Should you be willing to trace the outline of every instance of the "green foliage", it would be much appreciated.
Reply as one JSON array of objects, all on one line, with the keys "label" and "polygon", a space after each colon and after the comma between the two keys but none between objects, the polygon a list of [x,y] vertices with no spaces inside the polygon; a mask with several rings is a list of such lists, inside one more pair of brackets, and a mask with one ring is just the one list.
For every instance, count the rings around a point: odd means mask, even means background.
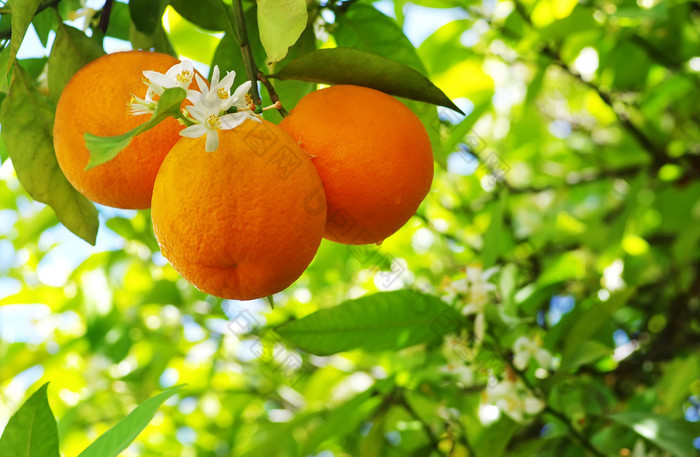
[{"label": "green foliage", "polygon": [[454,311],[434,296],[408,291],[394,291],[374,294],[340,304],[330,309],[320,310],[299,320],[290,322],[275,330],[294,345],[316,355],[328,355],[355,349],[361,349],[369,351],[396,350],[417,344],[434,342],[459,326],[460,318],[454,315]]},{"label": "green foliage", "polygon": [[0,454],[6,457],[59,457],[58,444],[58,436],[56,422],[48,402],[47,393],[48,384],[45,384],[31,396],[10,420],[0,438]]},{"label": "green foliage", "polygon": [[308,18],[305,0],[257,0],[257,16],[261,42],[267,52],[268,62],[277,62],[283,59],[287,54],[288,48],[296,42],[307,25]]},{"label": "green foliage", "polygon": [[[72,12],[88,13],[78,0],[14,1],[0,3],[0,361],[0,456],[58,456],[58,438],[62,456],[119,455],[131,442],[130,455],[264,456],[297,457],[312,455],[407,456],[678,457],[696,456],[700,429],[700,278],[700,182],[699,32],[697,2],[533,0],[506,2],[431,0],[289,2],[297,14],[287,14],[278,2],[241,1],[247,36],[243,36],[231,0],[113,1],[110,15],[101,5],[89,21],[65,24]],[[270,106],[274,92],[288,111],[320,84],[362,84],[396,95],[420,117],[430,135],[437,165],[431,192],[408,224],[378,246],[351,247],[323,241],[314,261],[297,282],[268,301],[238,302],[207,296],[185,282],[160,255],[148,211],[119,211],[93,205],[69,186],[56,162],[51,139],[55,104],[72,74],[116,44],[182,55],[223,71],[237,71],[236,85],[245,81],[253,61],[275,92],[260,85],[262,104]],[[101,161],[115,155],[136,131],[114,139],[90,138]],[[18,48],[32,28],[44,47],[55,33],[53,48],[28,59]],[[165,94],[159,115],[180,106],[182,90]],[[281,113],[268,109],[263,116],[278,123]],[[62,228],[61,224],[96,246],[88,246]]]},{"label": "green foliage", "polygon": [[90,244],[95,244],[98,225],[97,211],[92,203],[76,191],[68,182],[60,170],[53,148],[53,125],[54,113],[49,102],[44,95],[38,92],[34,82],[21,67],[15,67],[13,74],[13,81],[10,88],[10,93],[3,102],[0,111],[1,134],[18,177],[24,188],[35,200],[46,203],[54,209],[59,220],[67,227]]},{"label": "green foliage", "polygon": [[448,107],[461,113],[458,107],[438,88],[422,75],[409,67],[388,59],[369,53],[349,48],[340,47],[331,49],[322,49],[314,51],[290,62],[279,71],[276,76],[282,80],[292,79],[327,84],[350,84],[373,88],[394,95],[411,99]]},{"label": "green foliage", "polygon": [[141,404],[117,424],[93,442],[90,446],[80,453],[78,457],[116,457],[130,445],[133,441],[149,423],[153,418],[161,404],[180,390],[183,386],[175,386],[160,393],[155,396],[150,398]]}]

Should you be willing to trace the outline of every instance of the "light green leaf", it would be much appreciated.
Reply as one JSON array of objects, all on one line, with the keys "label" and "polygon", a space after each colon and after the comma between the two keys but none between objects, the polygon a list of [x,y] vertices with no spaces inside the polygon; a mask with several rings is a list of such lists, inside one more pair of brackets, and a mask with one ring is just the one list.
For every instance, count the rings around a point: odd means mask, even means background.
[{"label": "light green leaf", "polygon": [[137,127],[123,134],[109,137],[103,137],[87,133],[84,134],[86,146],[90,153],[90,159],[85,169],[88,170],[92,168],[103,164],[111,160],[130,144],[131,140],[136,136],[154,127],[163,120],[171,116],[177,116],[180,112],[180,107],[187,94],[185,90],[181,88],[171,88],[164,91],[159,100],[154,113],[150,119]]},{"label": "light green leaf", "polygon": [[599,341],[591,340],[586,340],[582,344],[563,360],[560,370],[563,371],[571,370],[580,366],[591,363],[601,358],[612,354],[612,349]]},{"label": "light green leaf", "polygon": [[257,15],[261,41],[267,53],[269,63],[279,61],[286,56],[289,48],[297,41],[307,24],[308,17],[305,0],[257,0],[258,10]]},{"label": "light green leaf", "polygon": [[9,89],[7,73],[11,51],[9,45],[0,51],[0,92],[6,93]]},{"label": "light green leaf", "polygon": [[21,1],[15,1],[11,2],[11,17],[12,31],[9,55],[7,65],[2,74],[3,81],[0,85],[4,89],[7,85],[7,77],[15,61],[16,56],[28,28],[42,0],[23,0]]},{"label": "light green leaf", "polygon": [[88,63],[105,54],[99,42],[88,37],[81,31],[60,22],[48,61],[48,73],[49,95],[53,103],[57,102],[65,86],[75,73]]},{"label": "light green leaf", "polygon": [[77,457],[116,457],[133,442],[133,441],[149,423],[162,403],[180,390],[184,386],[180,385],[168,389],[150,398],[137,407],[126,417],[109,430],[102,435],[82,452]]},{"label": "light green leaf", "polygon": [[354,349],[363,349],[369,351],[396,350],[416,344],[433,342],[438,340],[461,324],[461,316],[436,297],[409,290],[383,292],[344,302],[333,308],[320,310],[299,320],[290,322],[278,328],[277,332],[298,347],[316,355],[327,355]]},{"label": "light green leaf", "polygon": [[618,423],[630,428],[638,434],[652,442],[662,449],[677,457],[693,457],[697,455],[693,443],[694,435],[684,428],[685,424],[671,419],[667,417],[644,411],[629,411],[609,415],[609,418]]},{"label": "light green leaf", "polygon": [[38,389],[10,419],[0,439],[0,455],[4,457],[59,457],[57,424],[49,405],[47,395],[48,382]]},{"label": "light green leaf", "polygon": [[303,56],[291,62],[278,73],[277,77],[283,80],[292,79],[327,84],[349,84],[373,88],[389,94],[410,99],[447,107],[461,113],[460,109],[438,88],[424,76],[406,65],[386,59],[377,55],[353,49],[338,47],[339,48],[317,50]]},{"label": "light green leaf", "polygon": [[73,188],[60,170],[53,147],[53,124],[54,114],[49,101],[38,92],[32,80],[21,67],[17,66],[14,71],[11,92],[3,102],[0,111],[0,122],[3,127],[1,133],[19,180],[23,187],[35,200],[45,203],[53,208],[59,220],[71,231],[91,244],[95,243],[99,223],[96,209],[92,203]]}]

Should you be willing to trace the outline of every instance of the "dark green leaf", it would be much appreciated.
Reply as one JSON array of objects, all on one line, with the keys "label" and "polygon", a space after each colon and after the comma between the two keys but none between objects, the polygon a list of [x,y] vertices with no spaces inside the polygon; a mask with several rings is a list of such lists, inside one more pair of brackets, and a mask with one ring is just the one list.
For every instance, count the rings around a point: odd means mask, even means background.
[{"label": "dark green leaf", "polygon": [[463,114],[461,110],[438,88],[425,77],[409,67],[373,54],[348,48],[337,48],[316,50],[291,62],[276,75],[283,80],[292,79],[327,84],[350,84],[373,88],[389,94],[410,99],[447,107]]},{"label": "dark green leaf", "polygon": [[149,423],[162,403],[180,390],[184,386],[175,386],[164,391],[150,398],[137,407],[126,417],[109,430],[102,435],[82,452],[77,457],[116,457],[133,442],[133,441]]},{"label": "dark green leaf", "polygon": [[278,328],[278,333],[300,348],[317,355],[327,355],[354,349],[362,349],[370,351],[395,350],[416,344],[434,342],[457,327],[461,321],[461,317],[452,309],[436,297],[408,290],[381,292],[354,300],[346,301],[333,308],[320,310],[299,320],[290,322]]},{"label": "dark green leaf", "polygon": [[128,4],[131,18],[137,30],[143,33],[150,35],[154,34],[158,25],[161,23],[161,19],[167,2],[160,0],[130,0]]},{"label": "dark green leaf", "polygon": [[3,101],[0,113],[1,133],[20,182],[27,192],[36,200],[47,204],[53,208],[59,220],[71,231],[91,244],[95,242],[98,226],[97,212],[93,204],[73,188],[60,170],[53,147],[53,111],[50,107],[50,102],[37,91],[33,82],[21,67],[16,67],[11,88],[11,94]]},{"label": "dark green leaf", "polygon": [[227,5],[220,0],[199,0],[195,2],[190,0],[171,0],[170,5],[183,17],[194,24],[205,29],[213,31],[222,31],[233,32],[230,19],[232,14],[230,5]]},{"label": "dark green leaf", "polygon": [[121,40],[128,41],[129,39],[129,32],[131,25],[131,23],[128,5],[120,2],[114,2],[111,11],[109,24],[106,33],[107,36],[116,38]]},{"label": "dark green leaf", "polygon": [[38,389],[10,419],[0,439],[0,456],[5,457],[59,457],[57,424],[49,405],[47,395],[48,382]]},{"label": "dark green leaf", "polygon": [[32,23],[42,45],[45,47],[47,46],[50,33],[54,28],[58,22],[55,13],[50,9],[46,9],[35,16]]},{"label": "dark green leaf", "polygon": [[630,428],[638,434],[652,442],[664,450],[677,457],[695,457],[697,454],[693,444],[694,434],[692,434],[685,428],[685,424],[672,420],[667,417],[644,411],[632,411],[613,414],[607,416],[614,421]]},{"label": "dark green leaf", "polygon": [[109,137],[103,137],[87,133],[84,134],[86,146],[90,153],[90,159],[85,169],[88,170],[92,168],[103,164],[113,159],[120,152],[127,147],[135,136],[152,128],[166,118],[172,116],[177,116],[180,112],[180,107],[187,94],[185,90],[180,88],[171,88],[165,90],[161,96],[156,107],[155,112],[149,120],[129,131],[123,134]]},{"label": "dark green leaf", "polygon": [[9,59],[11,51],[9,45],[0,51],[0,92],[6,93],[9,87],[8,84],[8,78],[6,69],[8,69]]},{"label": "dark green leaf", "polygon": [[48,78],[50,99],[56,103],[65,86],[75,73],[88,63],[105,54],[100,44],[96,41],[86,36],[82,31],[61,23],[59,26],[49,59]]}]

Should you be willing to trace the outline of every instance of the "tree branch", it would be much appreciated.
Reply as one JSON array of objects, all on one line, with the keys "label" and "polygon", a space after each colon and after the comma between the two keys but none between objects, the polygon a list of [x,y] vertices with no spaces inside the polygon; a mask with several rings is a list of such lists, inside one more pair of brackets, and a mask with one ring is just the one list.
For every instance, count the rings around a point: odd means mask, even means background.
[{"label": "tree branch", "polygon": [[235,25],[234,30],[238,39],[238,42],[242,52],[248,80],[252,82],[251,91],[251,97],[255,105],[259,107],[262,103],[257,84],[257,75],[259,71],[254,58],[248,37],[247,31],[244,18],[241,0],[233,0],[232,5]]}]

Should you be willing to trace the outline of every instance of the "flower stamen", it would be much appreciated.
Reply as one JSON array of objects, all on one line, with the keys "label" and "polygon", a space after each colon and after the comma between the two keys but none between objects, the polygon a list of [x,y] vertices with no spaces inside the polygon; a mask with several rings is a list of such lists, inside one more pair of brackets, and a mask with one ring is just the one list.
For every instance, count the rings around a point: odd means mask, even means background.
[{"label": "flower stamen", "polygon": [[211,129],[214,129],[221,128],[221,122],[219,116],[212,114],[207,118],[206,122],[206,126]]}]

